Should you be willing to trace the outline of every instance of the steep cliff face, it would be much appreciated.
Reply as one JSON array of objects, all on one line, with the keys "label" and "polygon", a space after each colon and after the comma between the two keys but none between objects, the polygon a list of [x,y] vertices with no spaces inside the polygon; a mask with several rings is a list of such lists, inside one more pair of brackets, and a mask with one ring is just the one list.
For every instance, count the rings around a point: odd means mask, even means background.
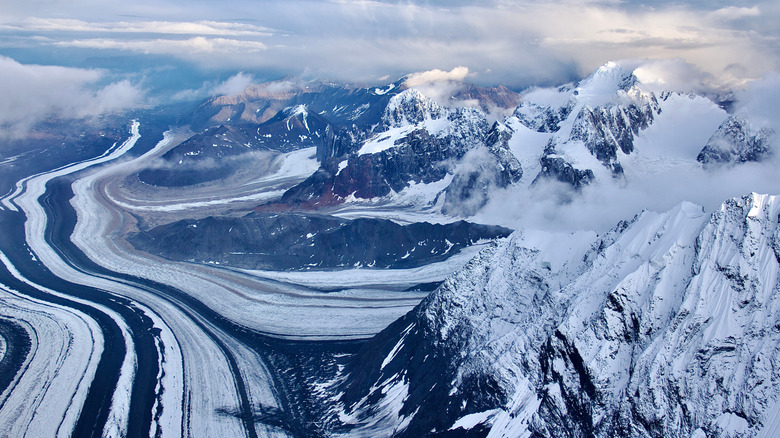
[{"label": "steep cliff face", "polygon": [[450,215],[466,217],[475,214],[489,201],[490,197],[495,190],[508,187],[519,182],[523,175],[523,170],[519,161],[512,153],[509,147],[508,142],[512,135],[512,129],[496,122],[492,126],[485,139],[485,146],[479,146],[467,152],[459,164],[455,167],[453,179],[444,191],[444,203],[442,207],[442,213]]},{"label": "steep cliff face", "polygon": [[[332,160],[324,164],[321,171],[285,194],[283,202],[290,204],[318,204],[343,201],[348,198],[377,198],[400,192],[414,184],[429,184],[441,181],[453,173],[457,165],[469,151],[485,147],[492,130],[483,111],[473,108],[449,108],[441,106],[415,89],[409,89],[393,97],[386,108],[377,131],[361,144],[359,149],[340,161]],[[496,134],[488,150],[495,165],[516,175],[523,174],[519,164]]]},{"label": "steep cliff face", "polygon": [[[764,161],[772,156],[775,138],[771,128],[756,128],[747,114],[730,115],[707,97],[666,91],[657,96],[630,71],[609,61],[580,82],[552,88],[536,88],[517,95],[504,87],[482,88],[462,83],[446,85],[445,99],[433,87],[410,88],[406,78],[379,88],[352,89],[334,84],[281,83],[247,89],[242,95],[218,98],[203,105],[243,115],[226,117],[221,125],[201,132],[164,155],[165,164],[142,173],[141,180],[158,185],[191,184],[228,175],[232,170],[227,159],[251,150],[287,151],[315,145],[321,168],[265,209],[309,209],[358,201],[408,206],[465,218],[479,213],[497,191],[526,190],[546,181],[562,182],[577,191],[594,183],[629,184],[632,177],[678,169],[706,167],[719,163],[733,165],[750,161]],[[272,101],[259,124],[248,121],[247,110]],[[220,166],[203,165],[219,160]],[[277,110],[281,101],[289,105]]]},{"label": "steep cliff face", "polygon": [[725,121],[712,136],[697,157],[698,161],[707,166],[728,164],[732,165],[751,161],[758,162],[770,157],[772,153],[771,142],[774,138],[774,130],[767,128],[756,128],[742,115],[732,115]]},{"label": "steep cliff face", "polygon": [[[634,137],[653,123],[654,117],[662,111],[654,94],[642,92],[637,86],[638,80],[632,73],[613,63],[607,63],[574,88],[566,105],[556,110],[553,106],[532,120],[527,126],[539,130],[539,117],[552,122],[543,125],[558,127],[548,132],[555,132],[545,148],[541,158],[541,171],[536,179],[553,179],[567,183],[577,188],[592,181],[599,162],[614,177],[623,176],[623,167],[620,162],[619,154],[627,155],[634,152]],[[520,118],[521,122],[528,119]]]},{"label": "steep cliff face", "polygon": [[517,232],[505,242],[484,251],[462,271],[453,276],[411,313],[376,337],[348,366],[339,385],[342,422],[352,426],[351,434],[378,436],[726,436],[770,436],[780,430],[776,413],[780,400],[780,284],[777,273],[780,268],[780,198],[755,194],[727,201],[713,215],[705,215],[697,205],[683,204],[666,213],[645,212],[600,237],[590,233],[558,235]]},{"label": "steep cliff face", "polygon": [[178,221],[134,234],[127,240],[138,249],[174,260],[223,265],[252,269],[295,270],[327,269],[357,267],[382,268],[409,268],[447,259],[462,249],[479,241],[505,237],[512,231],[501,227],[475,224],[463,221],[447,224],[416,223],[407,225],[400,225],[386,219],[360,219],[348,220],[326,215],[307,215],[292,213],[277,213],[271,214],[253,213],[243,217],[211,217]]}]

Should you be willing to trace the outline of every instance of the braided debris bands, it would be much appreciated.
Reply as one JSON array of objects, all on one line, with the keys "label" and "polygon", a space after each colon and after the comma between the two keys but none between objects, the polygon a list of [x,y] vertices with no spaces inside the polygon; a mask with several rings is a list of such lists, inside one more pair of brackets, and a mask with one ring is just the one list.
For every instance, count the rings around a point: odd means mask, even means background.
[{"label": "braided debris bands", "polygon": [[[279,337],[298,339],[363,339],[371,336],[414,306],[427,294],[423,291],[399,292],[421,283],[440,281],[449,273],[467,262],[462,256],[426,267],[406,270],[375,270],[363,283],[351,281],[354,277],[341,271],[301,273],[297,279],[249,270],[240,271],[216,263],[183,263],[152,256],[129,245],[122,237],[146,224],[170,222],[169,212],[177,211],[178,217],[201,217],[247,213],[236,208],[243,200],[252,198],[256,200],[280,190],[280,180],[290,181],[303,179],[311,169],[306,165],[296,166],[284,164],[288,160],[301,164],[302,151],[282,155],[278,173],[264,175],[237,188],[232,185],[221,198],[210,186],[203,191],[209,195],[201,197],[200,190],[192,190],[188,199],[164,189],[148,199],[140,199],[139,192],[133,192],[133,198],[125,197],[128,181],[157,150],[147,156],[103,169],[75,181],[72,185],[74,195],[71,202],[78,215],[72,240],[86,256],[110,270],[156,281],[184,291],[224,317],[243,326]],[[329,282],[328,294],[322,294],[322,287],[307,287],[307,278],[317,278],[316,284]],[[377,282],[384,276],[388,276],[387,288]],[[337,287],[349,278],[349,287]],[[290,168],[297,168],[299,173],[291,175]],[[403,284],[397,284],[399,277],[403,277]],[[171,193],[173,198],[161,198]]]},{"label": "braided debris bands", "polygon": [[147,187],[134,178],[138,171],[182,140],[180,135],[168,131],[153,149],[134,154],[133,149],[140,136],[138,122],[133,122],[128,140],[107,149],[102,155],[52,170],[38,169],[1,200],[0,223],[5,231],[0,236],[0,367],[3,371],[0,383],[0,434],[15,436],[320,436],[331,427],[316,393],[317,383],[332,378],[340,368],[340,359],[353,354],[365,340],[416,305],[443,277],[463,265],[479,245],[444,261],[409,269],[377,270],[373,276],[361,270],[282,273],[167,260],[138,251],[124,240],[128,232],[186,217],[244,214],[261,201],[272,200],[317,169],[312,150],[254,156],[247,162],[263,172],[238,172],[230,181],[184,189]]}]

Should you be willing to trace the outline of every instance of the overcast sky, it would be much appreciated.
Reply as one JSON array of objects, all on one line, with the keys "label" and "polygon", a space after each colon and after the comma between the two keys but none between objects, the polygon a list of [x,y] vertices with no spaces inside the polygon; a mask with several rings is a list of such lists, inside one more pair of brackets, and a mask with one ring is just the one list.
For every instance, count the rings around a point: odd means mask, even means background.
[{"label": "overcast sky", "polygon": [[[437,69],[448,71],[458,67],[467,69],[467,80],[483,85],[504,84],[517,89],[532,85],[558,84],[583,77],[609,59],[630,63],[642,58],[673,60],[654,64],[657,69],[674,65],[674,72],[689,75],[712,86],[739,86],[780,68],[780,1],[739,2],[712,1],[658,2],[568,0],[549,2],[501,0],[473,1],[427,1],[297,0],[275,1],[134,0],[32,0],[0,4],[0,93],[17,95],[21,103],[25,98],[18,82],[42,89],[53,75],[69,83],[71,93],[60,91],[63,108],[73,95],[88,92],[85,114],[105,107],[101,95],[128,105],[164,94],[181,96],[194,95],[186,90],[207,90],[243,71],[237,82],[268,80],[288,75],[369,84],[395,80],[402,74]],[[43,71],[34,64],[67,68]]]},{"label": "overcast sky", "polygon": [[628,58],[683,58],[720,81],[731,82],[757,77],[778,67],[779,2],[731,2],[713,1],[641,3],[637,2],[573,0],[554,2],[512,1],[366,1],[344,0],[320,1],[179,1],[34,0],[22,2],[3,2],[0,6],[0,52],[23,63],[59,64],[80,67],[111,67],[124,69],[172,66],[193,67],[203,72],[250,71],[263,75],[288,74],[352,81],[376,82],[408,72],[466,66],[476,82],[509,84],[515,86],[547,82],[585,75],[606,61]]}]

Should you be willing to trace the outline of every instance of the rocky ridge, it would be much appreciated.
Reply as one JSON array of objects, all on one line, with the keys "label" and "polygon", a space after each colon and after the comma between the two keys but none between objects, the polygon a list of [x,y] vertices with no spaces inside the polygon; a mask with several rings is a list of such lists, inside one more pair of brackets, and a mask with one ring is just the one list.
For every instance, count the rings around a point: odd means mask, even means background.
[{"label": "rocky ridge", "polygon": [[746,162],[760,162],[772,156],[772,150],[770,144],[774,136],[774,131],[769,128],[755,128],[744,115],[731,115],[715,132],[697,157],[697,161],[706,166],[719,165],[733,165]]},{"label": "rocky ridge", "polygon": [[[379,198],[402,191],[414,184],[429,184],[443,180],[449,175],[455,175],[457,188],[446,192],[450,203],[463,203],[475,196],[479,197],[478,203],[484,202],[484,196],[473,189],[475,177],[473,171],[456,172],[457,166],[470,151],[481,150],[483,164],[492,168],[490,184],[505,186],[522,175],[521,165],[509,151],[498,124],[490,125],[485,114],[477,108],[465,107],[450,108],[442,106],[415,89],[409,89],[393,97],[387,105],[379,127],[357,150],[343,159],[325,162],[318,173],[286,193],[282,202],[295,205],[324,205],[342,202],[348,198]],[[502,176],[495,179],[496,171]]]},{"label": "rocky ridge", "polygon": [[590,233],[536,236],[517,232],[508,240],[484,251],[461,272],[454,275],[412,312],[381,333],[354,358],[338,383],[340,410],[335,413],[356,434],[376,436],[692,436],[769,436],[779,431],[776,416],[780,393],[780,371],[775,365],[780,358],[780,285],[778,274],[780,267],[780,198],[755,194],[727,201],[713,215],[705,215],[697,205],[683,204],[666,213],[645,212],[598,238]]}]

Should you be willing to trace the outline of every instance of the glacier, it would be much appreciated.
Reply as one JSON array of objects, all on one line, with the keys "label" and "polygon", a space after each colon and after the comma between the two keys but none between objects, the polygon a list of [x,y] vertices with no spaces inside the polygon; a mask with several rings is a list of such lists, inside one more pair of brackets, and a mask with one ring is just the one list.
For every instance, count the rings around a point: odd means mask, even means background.
[{"label": "glacier", "polygon": [[[780,434],[779,322],[780,197],[749,192],[778,193],[776,125],[745,108],[696,93],[650,89],[631,71],[609,62],[579,82],[517,92],[456,82],[445,84],[451,96],[429,96],[403,79],[383,87],[360,88],[289,81],[250,86],[240,94],[210,98],[180,117],[190,127],[170,126],[153,111],[86,138],[108,136],[81,153],[51,161],[19,155],[0,157],[6,193],[0,203],[0,370],[11,370],[0,378],[0,434],[19,436],[99,435],[104,436],[604,436],[765,437]],[[223,233],[237,232],[231,223],[255,217],[276,221],[264,237],[284,235],[307,244],[304,260],[342,244],[352,259],[341,264],[289,270],[241,260],[252,251],[281,251],[273,246],[231,249],[228,257],[208,248],[196,256],[156,253],[131,245],[130,235],[182,224],[190,236],[203,237],[210,221],[229,221]],[[285,219],[297,215],[326,218],[333,223],[386,224],[373,230],[389,249],[395,238],[387,229],[427,222],[427,229],[451,229],[464,221],[509,227],[507,238],[459,241],[451,235],[414,237],[409,245],[361,261],[357,235],[337,237],[329,225],[315,231]],[[430,237],[442,255],[414,262]],[[176,238],[165,249],[194,243],[196,238]],[[385,269],[376,261],[385,255],[396,260]]]}]

